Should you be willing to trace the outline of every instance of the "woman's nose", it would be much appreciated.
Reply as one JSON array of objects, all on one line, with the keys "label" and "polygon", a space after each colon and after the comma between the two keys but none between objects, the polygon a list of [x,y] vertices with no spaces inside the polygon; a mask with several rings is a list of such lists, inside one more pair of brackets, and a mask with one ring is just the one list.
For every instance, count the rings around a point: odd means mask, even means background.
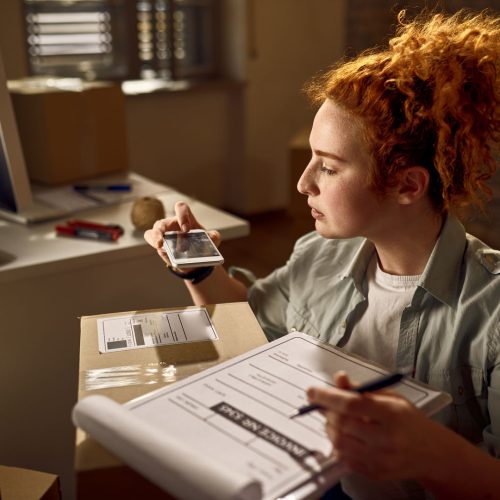
[{"label": "woman's nose", "polygon": [[301,194],[308,195],[312,195],[317,194],[318,190],[315,177],[314,169],[311,163],[305,168],[297,184],[297,189]]}]

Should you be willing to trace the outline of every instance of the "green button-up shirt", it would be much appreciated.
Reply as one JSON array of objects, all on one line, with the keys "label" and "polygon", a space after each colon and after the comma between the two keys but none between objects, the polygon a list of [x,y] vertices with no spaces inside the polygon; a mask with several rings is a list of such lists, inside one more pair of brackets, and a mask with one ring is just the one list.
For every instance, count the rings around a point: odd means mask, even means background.
[{"label": "green button-up shirt", "polygon": [[[500,254],[466,232],[458,220],[450,216],[446,221],[409,306],[402,313],[396,361],[398,366],[414,365],[416,379],[451,394],[454,402],[437,416],[440,421],[473,442],[487,448],[492,455],[500,457]],[[316,233],[311,233],[299,239],[287,264],[264,279],[258,281],[249,289],[249,301],[269,339],[276,338],[292,330],[302,331],[341,348],[351,335],[356,309],[366,307],[366,270],[375,249],[371,242],[362,238],[339,240],[324,239]]]}]

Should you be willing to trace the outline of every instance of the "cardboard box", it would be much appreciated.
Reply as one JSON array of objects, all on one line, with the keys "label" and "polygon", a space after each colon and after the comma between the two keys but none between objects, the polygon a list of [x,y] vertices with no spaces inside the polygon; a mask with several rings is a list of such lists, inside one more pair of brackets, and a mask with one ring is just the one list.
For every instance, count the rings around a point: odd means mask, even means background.
[{"label": "cardboard box", "polygon": [[61,500],[59,480],[57,475],[16,467],[0,466],[0,498],[3,500]]},{"label": "cardboard box", "polygon": [[59,185],[128,169],[128,162],[124,97],[118,85],[100,83],[82,85],[77,91],[52,88],[15,85],[11,92],[12,100],[29,177],[32,181],[48,185]]},{"label": "cardboard box", "polygon": [[[81,317],[79,398],[92,394],[102,394],[122,403],[168,384],[160,378],[155,383],[144,385],[124,385],[120,387],[89,390],[86,381],[91,370],[135,366],[157,366],[161,362],[165,366],[172,365],[176,366],[176,376],[178,380],[236,356],[268,342],[252,311],[247,303],[232,303],[205,306],[211,318],[220,340],[180,344],[130,350],[103,354],[99,354],[97,332],[97,319],[125,314],[151,312],[144,311]],[[78,499],[113,498],[139,498],[160,499],[170,498],[167,494],[135,472],[122,464],[119,460],[80,430],[78,430],[76,440],[75,466],[77,481]]]}]

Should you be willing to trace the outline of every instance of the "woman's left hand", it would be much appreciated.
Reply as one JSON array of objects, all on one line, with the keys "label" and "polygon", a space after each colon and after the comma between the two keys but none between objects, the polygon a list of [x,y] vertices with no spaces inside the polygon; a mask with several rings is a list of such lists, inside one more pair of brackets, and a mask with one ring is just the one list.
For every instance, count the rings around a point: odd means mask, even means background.
[{"label": "woman's left hand", "polygon": [[310,402],[321,405],[326,419],[326,431],[333,444],[337,456],[351,471],[359,473],[376,480],[425,480],[432,477],[433,461],[438,458],[433,456],[438,448],[442,427],[428,418],[405,399],[391,391],[380,391],[360,394],[349,390],[352,386],[347,376],[343,373],[338,373],[335,377],[335,388],[310,388],[307,393]]}]

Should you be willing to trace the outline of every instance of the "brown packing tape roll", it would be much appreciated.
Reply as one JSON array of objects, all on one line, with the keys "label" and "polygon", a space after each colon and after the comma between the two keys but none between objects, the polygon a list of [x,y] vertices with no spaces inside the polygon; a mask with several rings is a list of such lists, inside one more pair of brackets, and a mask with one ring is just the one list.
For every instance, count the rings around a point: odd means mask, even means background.
[{"label": "brown packing tape roll", "polygon": [[144,230],[151,229],[156,220],[165,218],[165,209],[162,203],[159,199],[152,197],[143,197],[137,199],[133,204],[131,212],[131,219],[133,224],[137,229]]}]

